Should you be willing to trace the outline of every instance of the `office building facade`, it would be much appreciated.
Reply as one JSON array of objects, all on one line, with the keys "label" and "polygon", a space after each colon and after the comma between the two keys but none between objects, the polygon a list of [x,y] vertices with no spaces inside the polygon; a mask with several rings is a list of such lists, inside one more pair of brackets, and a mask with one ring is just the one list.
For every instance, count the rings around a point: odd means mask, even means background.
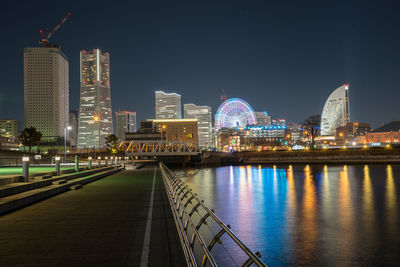
[{"label": "office building facade", "polygon": [[64,136],[64,128],[69,124],[69,61],[59,47],[28,47],[24,49],[24,127],[34,127],[43,134],[42,140],[52,142]]},{"label": "office building facade", "polygon": [[113,133],[113,126],[111,102],[110,77],[110,66],[109,53],[104,53],[99,49],[94,49],[90,51],[80,51],[80,104],[79,115],[78,138],[78,148],[82,149],[89,148],[105,148],[105,139],[108,135]]},{"label": "office building facade", "polygon": [[125,140],[125,134],[127,133],[131,133],[136,132],[136,112],[124,111],[120,111],[115,113],[116,125],[116,135],[120,141]]},{"label": "office building facade", "polygon": [[181,119],[182,117],[181,106],[181,95],[174,93],[166,93],[162,91],[156,91],[155,94],[155,109],[156,119]]},{"label": "office building facade", "polygon": [[198,132],[199,146],[205,148],[211,146],[212,138],[212,111],[211,107],[207,106],[198,106],[194,104],[184,104],[184,119],[197,119],[198,123]]}]

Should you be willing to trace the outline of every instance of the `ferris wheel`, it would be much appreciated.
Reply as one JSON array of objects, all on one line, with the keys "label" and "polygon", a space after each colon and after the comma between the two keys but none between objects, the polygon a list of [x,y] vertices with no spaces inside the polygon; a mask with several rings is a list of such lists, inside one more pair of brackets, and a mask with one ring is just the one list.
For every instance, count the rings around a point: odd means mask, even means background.
[{"label": "ferris wheel", "polygon": [[223,128],[232,128],[245,127],[248,125],[255,125],[257,121],[256,122],[256,117],[254,111],[250,105],[245,101],[239,98],[230,98],[223,102],[218,109],[216,113],[215,120],[215,126],[216,130]]}]

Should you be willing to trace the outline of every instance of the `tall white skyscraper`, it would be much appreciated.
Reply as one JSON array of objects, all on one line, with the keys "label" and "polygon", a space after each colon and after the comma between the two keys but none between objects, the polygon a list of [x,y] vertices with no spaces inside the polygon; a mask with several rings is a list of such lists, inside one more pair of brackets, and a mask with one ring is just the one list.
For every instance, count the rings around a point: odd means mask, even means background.
[{"label": "tall white skyscraper", "polygon": [[68,59],[58,46],[50,47],[28,47],[24,48],[24,127],[34,127],[43,134],[42,140],[50,142],[57,140],[57,138],[64,136],[64,128],[68,126],[69,116],[69,64]]},{"label": "tall white skyscraper", "polygon": [[198,134],[199,146],[203,147],[207,147],[212,145],[212,111],[211,107],[207,106],[198,106],[194,104],[184,104],[184,119],[197,119],[198,123]]},{"label": "tall white skyscraper", "polygon": [[111,105],[110,78],[110,68],[109,53],[103,53],[98,49],[94,49],[90,51],[80,51],[80,105],[79,116],[78,139],[78,148],[101,148],[105,147],[105,137],[113,132],[112,110]]},{"label": "tall white skyscraper", "polygon": [[182,119],[181,104],[181,95],[174,93],[166,93],[162,91],[155,91],[155,105],[156,119]]},{"label": "tall white skyscraper", "polygon": [[334,135],[337,128],[341,126],[346,126],[347,123],[350,122],[349,101],[348,90],[349,86],[350,85],[346,84],[334,90],[329,96],[326,101],[322,112],[321,121],[321,135]]},{"label": "tall white skyscraper", "polygon": [[125,140],[125,134],[126,132],[133,133],[131,132],[136,132],[136,112],[124,111],[118,111],[120,112],[115,112],[116,118],[116,135],[120,141]]}]

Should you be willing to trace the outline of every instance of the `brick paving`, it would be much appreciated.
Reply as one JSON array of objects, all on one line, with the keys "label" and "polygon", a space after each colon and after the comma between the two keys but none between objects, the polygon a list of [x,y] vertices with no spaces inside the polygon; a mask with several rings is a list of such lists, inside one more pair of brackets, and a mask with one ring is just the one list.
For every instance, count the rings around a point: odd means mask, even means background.
[{"label": "brick paving", "polygon": [[[87,185],[76,191],[70,191],[0,217],[0,266],[139,266],[142,249],[154,171],[154,167],[147,167],[140,170],[129,170],[118,173]],[[154,195],[154,202],[150,244],[149,266],[186,266],[184,258],[159,171],[157,172]]]}]

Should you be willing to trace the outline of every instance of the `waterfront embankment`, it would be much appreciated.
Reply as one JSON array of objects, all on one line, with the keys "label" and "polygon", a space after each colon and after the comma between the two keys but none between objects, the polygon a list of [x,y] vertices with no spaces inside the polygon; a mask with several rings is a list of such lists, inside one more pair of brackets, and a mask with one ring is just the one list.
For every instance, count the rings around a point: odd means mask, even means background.
[{"label": "waterfront embankment", "polygon": [[225,152],[205,151],[202,156],[202,164],[208,166],[231,165],[264,164],[390,164],[400,164],[400,149],[371,148],[369,149],[348,149],[326,150],[292,151],[271,151],[249,152],[235,152],[231,153]]}]

